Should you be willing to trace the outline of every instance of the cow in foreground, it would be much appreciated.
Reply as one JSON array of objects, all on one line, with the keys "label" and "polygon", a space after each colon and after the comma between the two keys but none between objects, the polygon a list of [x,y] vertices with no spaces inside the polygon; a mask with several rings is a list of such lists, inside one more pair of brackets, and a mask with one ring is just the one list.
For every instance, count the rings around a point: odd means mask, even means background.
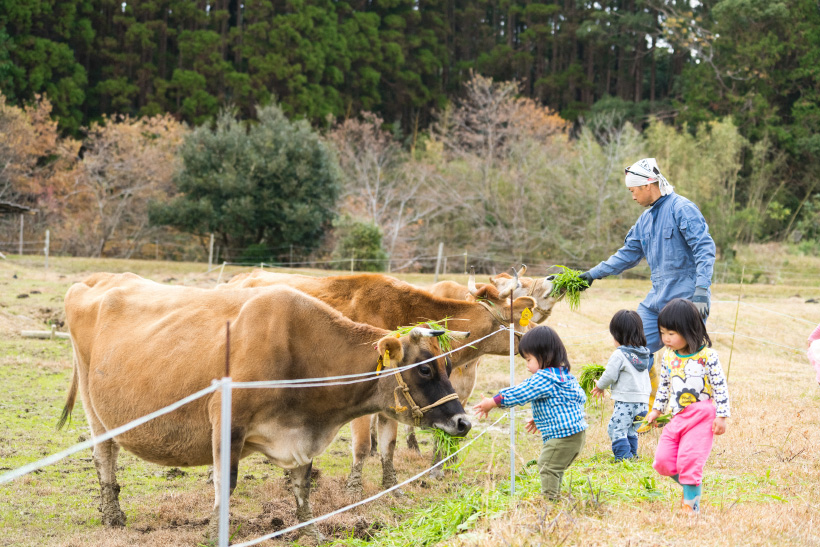
[{"label": "cow in foreground", "polygon": [[[464,404],[475,382],[475,370],[467,372],[456,370],[486,354],[508,355],[509,351],[509,335],[500,332],[483,340],[479,340],[509,324],[510,302],[497,305],[438,297],[393,277],[379,274],[365,274],[319,277],[254,270],[234,277],[227,284],[219,285],[217,289],[256,288],[286,285],[305,292],[322,300],[354,320],[389,329],[421,322],[447,320],[448,324],[470,332],[469,338],[454,343],[460,350],[450,355],[453,367],[452,376],[471,375],[472,382],[459,382],[467,391],[456,391]],[[359,494],[363,493],[362,472],[364,461],[371,449],[371,421],[367,416],[352,421],[353,466],[348,481],[348,489]],[[397,422],[383,412],[378,421],[378,431],[383,473],[382,484],[385,489],[397,484],[393,461],[397,434]],[[512,307],[516,322],[524,310],[536,304],[531,296],[514,300]]]},{"label": "cow in foreground", "polygon": [[[233,389],[229,489],[235,488],[239,460],[258,451],[282,468],[289,469],[298,519],[303,522],[312,518],[309,500],[311,461],[329,445],[343,425],[360,416],[380,412],[402,422],[440,429],[452,435],[464,436],[472,427],[450,384],[443,359],[432,360],[440,350],[434,336],[442,333],[418,328],[399,338],[371,325],[356,323],[318,300],[286,286],[254,291],[218,291],[158,284],[133,274],[100,273],[70,287],[65,298],[66,317],[74,349],[74,372],[60,426],[71,414],[78,388],[94,437],[148,414],[209,386],[213,380],[224,376],[226,356],[226,324],[230,322],[230,371],[233,382],[242,382],[317,378],[375,372],[381,356],[389,353],[390,363],[399,366],[425,362],[398,375],[386,374],[359,383],[305,388]],[[118,504],[117,453],[121,447],[148,461],[167,466],[214,465],[215,506],[208,534],[214,536],[219,512],[220,466],[220,395],[217,391],[94,447],[93,458],[100,482],[103,524],[124,526],[125,516]],[[394,393],[400,381],[406,385],[409,397],[399,405]],[[411,398],[422,411],[411,416]],[[315,524],[306,531],[319,537]]]}]

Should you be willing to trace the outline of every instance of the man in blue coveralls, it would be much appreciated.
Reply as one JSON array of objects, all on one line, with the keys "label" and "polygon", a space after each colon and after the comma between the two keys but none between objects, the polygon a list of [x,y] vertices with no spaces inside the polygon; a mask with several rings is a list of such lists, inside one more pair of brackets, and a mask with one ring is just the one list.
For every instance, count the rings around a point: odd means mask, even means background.
[{"label": "man in blue coveralls", "polygon": [[634,201],[647,208],[627,234],[622,247],[609,258],[579,276],[590,285],[596,279],[618,274],[637,265],[645,257],[650,267],[652,288],[637,310],[642,320],[649,350],[654,353],[663,346],[657,326],[658,313],[670,300],[681,297],[693,301],[705,322],[709,314],[711,281],[716,247],[709,233],[707,223],[697,206],[687,199],[673,192],[673,188],[661,173],[654,158],[645,158],[625,169],[625,181]]}]

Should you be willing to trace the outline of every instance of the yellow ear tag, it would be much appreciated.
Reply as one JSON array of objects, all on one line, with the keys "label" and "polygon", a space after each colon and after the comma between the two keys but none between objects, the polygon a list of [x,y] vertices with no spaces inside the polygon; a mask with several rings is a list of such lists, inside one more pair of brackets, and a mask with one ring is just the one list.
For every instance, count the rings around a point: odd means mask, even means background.
[{"label": "yellow ear tag", "polygon": [[528,308],[525,308],[522,312],[521,317],[519,321],[519,323],[522,327],[528,325],[533,315],[532,311]]},{"label": "yellow ear tag", "polygon": [[378,376],[383,367],[383,356],[380,356],[378,360],[376,371],[377,375]]},{"label": "yellow ear tag", "polygon": [[386,349],[384,354],[383,357],[383,364],[384,368],[390,368],[390,363],[389,350]]}]

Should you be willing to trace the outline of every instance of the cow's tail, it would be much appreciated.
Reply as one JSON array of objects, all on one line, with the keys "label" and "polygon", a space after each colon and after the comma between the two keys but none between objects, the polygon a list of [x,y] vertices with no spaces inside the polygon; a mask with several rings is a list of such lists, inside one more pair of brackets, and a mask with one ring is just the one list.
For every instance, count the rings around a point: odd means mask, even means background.
[{"label": "cow's tail", "polygon": [[57,431],[63,428],[66,423],[70,421],[71,414],[75,403],[78,386],[78,363],[76,351],[74,353],[72,379],[67,395],[67,399],[60,418],[56,426]]}]

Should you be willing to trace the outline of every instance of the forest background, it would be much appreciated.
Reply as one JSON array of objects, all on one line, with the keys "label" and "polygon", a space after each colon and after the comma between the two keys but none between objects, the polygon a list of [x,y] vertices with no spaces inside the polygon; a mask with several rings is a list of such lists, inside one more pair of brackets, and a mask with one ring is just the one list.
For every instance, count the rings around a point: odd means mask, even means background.
[{"label": "forest background", "polygon": [[[484,270],[505,269],[512,262],[590,266],[616,249],[640,210],[623,186],[623,168],[642,157],[654,157],[677,191],[700,205],[722,256],[731,258],[739,244],[761,241],[788,241],[798,253],[820,254],[820,7],[815,0],[634,0],[537,2],[530,0],[382,0],[370,1],[152,0],[129,2],[102,0],[0,0],[0,200],[24,204],[38,211],[23,222],[23,238],[39,253],[47,229],[52,254],[140,258],[201,259],[208,256],[210,234],[216,237],[218,260],[339,267],[355,261],[357,270],[431,270],[439,242]],[[0,250],[16,252],[21,219],[0,217]]]}]

